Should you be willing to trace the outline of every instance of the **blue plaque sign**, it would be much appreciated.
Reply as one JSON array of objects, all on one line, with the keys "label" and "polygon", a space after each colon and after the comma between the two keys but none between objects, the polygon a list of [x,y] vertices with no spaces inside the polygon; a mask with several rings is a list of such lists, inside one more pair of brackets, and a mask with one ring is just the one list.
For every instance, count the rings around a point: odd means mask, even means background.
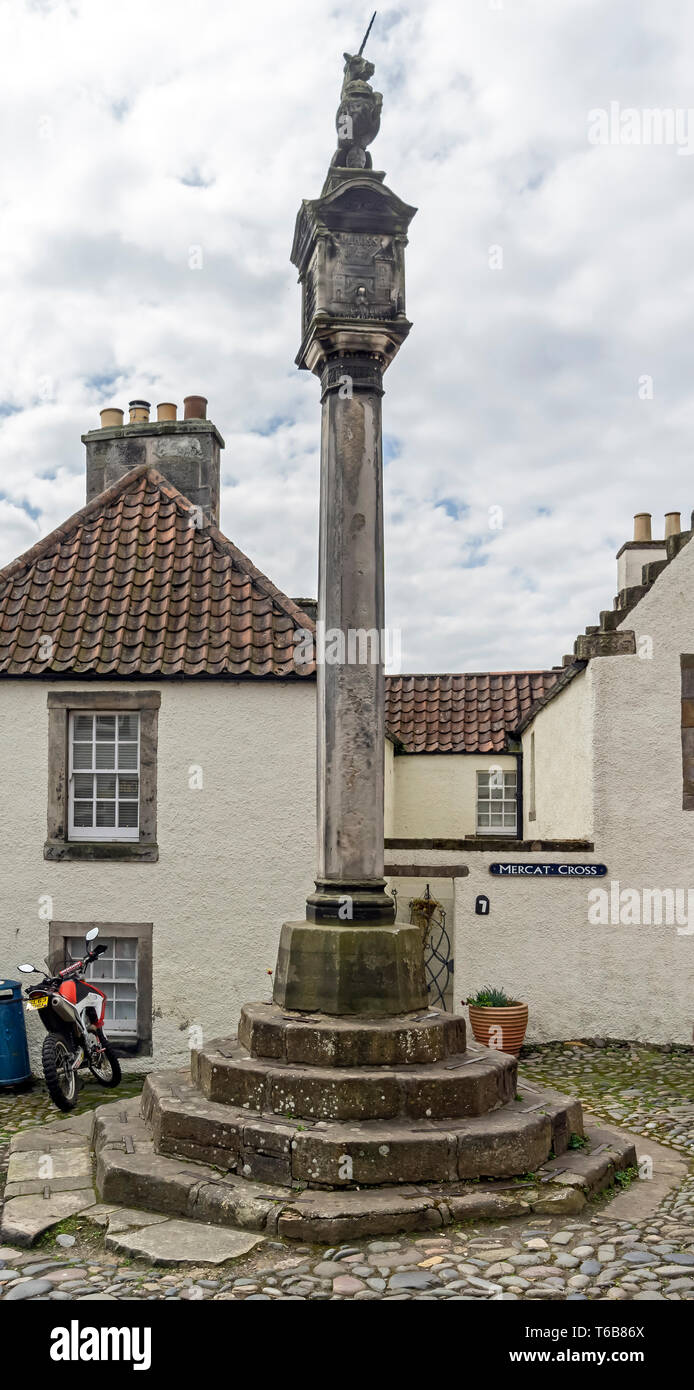
[{"label": "blue plaque sign", "polygon": [[607,865],[596,863],[547,863],[525,862],[494,862],[488,867],[491,874],[506,877],[547,877],[584,878],[601,877],[607,875]]}]

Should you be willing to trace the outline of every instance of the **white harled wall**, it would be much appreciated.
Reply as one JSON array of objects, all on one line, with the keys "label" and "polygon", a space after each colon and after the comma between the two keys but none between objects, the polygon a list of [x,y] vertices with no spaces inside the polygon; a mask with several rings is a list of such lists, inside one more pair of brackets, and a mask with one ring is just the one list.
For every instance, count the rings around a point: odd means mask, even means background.
[{"label": "white harled wall", "polygon": [[[281,922],[303,917],[315,869],[315,684],[272,681],[138,683],[137,688],[161,690],[158,743],[158,864],[45,862],[47,778],[47,693],[56,683],[9,679],[0,683],[0,844],[0,975],[17,979],[16,964],[27,959],[40,964],[47,950],[48,924],[40,911],[58,921],[153,921],[154,1056],[158,1064],[187,1064],[189,1025],[201,1024],[207,1037],[235,1032],[241,1003],[270,996]],[[202,767],[203,789],[189,788],[189,769]],[[43,1040],[42,1024],[28,1015],[33,1045]],[[134,689],[133,683],[93,683],[92,689]],[[128,1059],[127,1068],[152,1067],[151,1059]],[[61,689],[86,688],[65,682]]]},{"label": "white harled wall", "polygon": [[[689,543],[659,577],[622,626],[635,631],[638,654],[593,658],[586,670],[541,711],[524,737],[525,751],[535,729],[537,823],[525,833],[562,838],[590,835],[595,847],[593,854],[542,854],[522,859],[605,862],[608,872],[604,880],[526,878],[497,881],[488,873],[488,863],[500,855],[470,855],[470,877],[456,881],[456,996],[487,982],[501,985],[530,1004],[529,1038],[544,1039],[595,1036],[691,1044],[694,1019],[694,906],[683,926],[668,920],[645,922],[643,891],[694,891],[694,812],[682,810],[682,763],[680,725],[680,654],[694,654],[694,543]],[[589,920],[591,887],[604,886],[615,904],[606,923]],[[484,891],[491,897],[490,917],[474,917],[474,894]]]},{"label": "white harled wall", "polygon": [[[524,836],[528,839],[593,839],[593,676],[596,663],[592,662],[566,686],[564,690],[547,704],[523,735],[524,795]],[[535,819],[531,819],[534,798]]]},{"label": "white harled wall", "polygon": [[392,837],[459,838],[476,834],[477,771],[497,767],[505,771],[516,771],[516,758],[508,755],[404,754],[393,757]]}]

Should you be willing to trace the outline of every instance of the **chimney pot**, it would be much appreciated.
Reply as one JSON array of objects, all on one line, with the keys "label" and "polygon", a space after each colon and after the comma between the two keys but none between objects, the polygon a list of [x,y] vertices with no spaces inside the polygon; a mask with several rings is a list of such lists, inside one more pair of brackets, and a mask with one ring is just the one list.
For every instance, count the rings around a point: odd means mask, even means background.
[{"label": "chimney pot", "polygon": [[112,409],[102,412],[102,430],[90,430],[83,437],[87,454],[87,497],[89,501],[112,486],[134,468],[143,465],[154,468],[185,496],[192,506],[200,508],[205,524],[219,525],[220,470],[220,451],[225,444],[215,426],[207,420],[204,397],[192,397],[186,403],[186,415],[190,421],[187,435],[181,437],[175,424],[177,409],[173,402],[160,402],[157,407],[157,419],[172,422],[157,428],[149,427],[150,407],[148,402],[140,400],[129,401],[131,424],[125,428],[107,430],[106,425],[122,424],[123,412]]},{"label": "chimney pot", "polygon": [[681,534],[681,516],[679,512],[672,512],[665,513],[665,538]]},{"label": "chimney pot", "polygon": [[192,395],[184,398],[184,419],[206,419],[207,399],[201,396]]},{"label": "chimney pot", "polygon": [[123,426],[124,410],[116,408],[105,408],[100,411],[100,420],[102,429],[112,427],[119,427]]},{"label": "chimney pot", "polygon": [[643,513],[635,514],[634,519],[634,531],[633,540],[642,542],[651,540],[651,513]]}]

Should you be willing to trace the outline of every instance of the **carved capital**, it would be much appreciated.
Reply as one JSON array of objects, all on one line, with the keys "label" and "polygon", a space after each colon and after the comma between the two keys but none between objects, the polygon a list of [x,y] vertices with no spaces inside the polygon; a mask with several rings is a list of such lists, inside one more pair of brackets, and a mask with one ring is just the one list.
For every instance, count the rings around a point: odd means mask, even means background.
[{"label": "carved capital", "polygon": [[321,401],[331,392],[341,393],[347,398],[352,396],[354,392],[362,391],[384,395],[383,380],[384,360],[378,355],[353,353],[337,355],[325,361],[321,373]]},{"label": "carved capital", "polygon": [[315,319],[301,346],[296,363],[321,376],[326,364],[336,358],[372,358],[381,364],[381,370],[385,371],[409,332],[410,324],[406,319],[399,319],[387,324],[378,324],[371,322],[333,319],[325,315]]}]

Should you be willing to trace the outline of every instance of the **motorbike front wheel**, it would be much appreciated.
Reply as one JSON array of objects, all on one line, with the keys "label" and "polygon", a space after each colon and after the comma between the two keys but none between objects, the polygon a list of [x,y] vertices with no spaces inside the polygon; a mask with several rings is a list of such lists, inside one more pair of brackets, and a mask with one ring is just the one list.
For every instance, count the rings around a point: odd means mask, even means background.
[{"label": "motorbike front wheel", "polygon": [[73,1056],[63,1036],[57,1033],[48,1033],[44,1039],[42,1051],[42,1063],[46,1084],[52,1100],[61,1111],[70,1111],[76,1106],[78,1095],[78,1085],[77,1074],[73,1067]]},{"label": "motorbike front wheel", "polygon": [[99,1046],[96,1057],[90,1049],[87,1053],[87,1060],[89,1067],[97,1081],[104,1086],[110,1088],[117,1086],[122,1078],[121,1067],[114,1050],[104,1035],[103,1030],[99,1029],[97,1033]]}]

